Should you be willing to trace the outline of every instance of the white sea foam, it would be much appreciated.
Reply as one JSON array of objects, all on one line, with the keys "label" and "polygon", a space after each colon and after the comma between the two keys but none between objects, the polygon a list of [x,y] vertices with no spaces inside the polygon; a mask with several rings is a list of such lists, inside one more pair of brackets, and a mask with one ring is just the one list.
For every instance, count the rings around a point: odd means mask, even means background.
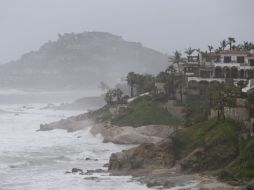
[{"label": "white sea foam", "polygon": [[[94,137],[89,133],[89,125],[86,129],[72,133],[68,133],[63,130],[59,130],[40,132],[36,132],[40,124],[58,120],[69,116],[78,114],[78,111],[59,111],[39,109],[45,105],[38,104],[20,105],[13,104],[11,105],[1,105],[0,109],[5,111],[4,114],[0,114],[0,180],[0,190],[41,190],[50,189],[54,190],[87,189],[146,189],[146,187],[137,183],[127,183],[130,177],[112,177],[107,174],[101,175],[97,174],[98,180],[94,180],[84,179],[85,176],[70,174],[63,174],[68,171],[75,167],[82,168],[84,171],[89,170],[102,168],[103,165],[108,162],[108,159],[111,153],[119,151],[126,146],[116,145],[109,143],[102,143],[102,139]],[[92,160],[86,160],[87,157]]]},{"label": "white sea foam", "polygon": [[[118,177],[110,176],[106,173],[98,174],[94,174],[90,176],[84,176],[76,174],[65,174],[66,171],[70,171],[74,167],[83,169],[84,171],[103,168],[103,164],[108,163],[109,156],[113,153],[129,147],[125,145],[117,145],[110,143],[102,143],[102,139],[100,136],[96,137],[92,136],[89,132],[89,126],[85,129],[77,132],[69,133],[63,130],[46,131],[42,132],[36,132],[40,124],[59,120],[70,116],[79,114],[79,111],[66,111],[41,109],[46,104],[28,104],[24,105],[18,104],[6,104],[0,106],[0,110],[4,110],[4,113],[0,113],[0,190],[84,190],[125,190],[149,189],[144,185],[139,184],[141,183],[131,181],[131,177]],[[95,178],[89,178],[83,179],[86,177],[97,177]],[[86,158],[91,158],[91,160],[86,160]]]}]

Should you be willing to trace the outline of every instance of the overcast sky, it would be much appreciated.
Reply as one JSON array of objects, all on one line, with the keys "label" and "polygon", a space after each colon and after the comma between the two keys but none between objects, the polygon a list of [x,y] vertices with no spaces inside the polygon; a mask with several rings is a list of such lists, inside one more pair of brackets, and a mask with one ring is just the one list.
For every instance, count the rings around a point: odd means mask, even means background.
[{"label": "overcast sky", "polygon": [[171,53],[174,49],[179,49],[183,51],[186,47],[206,48],[208,44],[212,44],[217,45],[219,41],[230,36],[234,37],[239,41],[254,41],[254,0],[0,0],[0,63],[18,59],[22,54],[32,50],[36,50],[44,43],[50,40],[55,40],[58,33],[90,31],[104,31],[119,35],[129,41],[135,41],[143,43],[143,45],[160,51],[164,53]]}]

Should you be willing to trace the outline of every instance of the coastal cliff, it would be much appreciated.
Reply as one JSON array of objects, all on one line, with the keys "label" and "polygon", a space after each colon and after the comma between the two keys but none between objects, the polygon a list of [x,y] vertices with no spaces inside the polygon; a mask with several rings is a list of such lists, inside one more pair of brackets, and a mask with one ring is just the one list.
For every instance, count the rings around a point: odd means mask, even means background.
[{"label": "coastal cliff", "polygon": [[[253,177],[251,162],[253,145],[252,139],[242,139],[240,133],[241,128],[239,123],[231,120],[219,121],[213,119],[184,128],[178,125],[181,122],[175,122],[170,126],[167,119],[157,120],[155,114],[150,113],[149,109],[158,110],[163,113],[160,117],[162,118],[168,114],[168,118],[172,118],[167,109],[162,109],[163,101],[153,100],[148,97],[142,97],[127,105],[130,109],[120,114],[116,114],[110,111],[114,106],[105,106],[95,111],[84,114],[44,126],[41,126],[41,130],[61,128],[70,131],[78,130],[90,126],[91,128],[90,132],[94,135],[100,135],[104,138],[104,142],[112,142],[118,144],[135,144],[136,146],[128,150],[112,154],[110,158],[108,166],[109,172],[113,175],[131,175],[137,177],[139,181],[143,182],[151,186],[157,186],[161,185],[167,187],[175,181],[176,175],[183,184],[185,179],[190,179],[197,182],[196,187],[206,189],[240,189],[240,186],[249,182]],[[145,124],[140,126],[131,126],[133,122]],[[138,117],[134,117],[138,111],[142,110],[142,114]],[[149,120],[144,120],[148,115],[153,118]],[[226,185],[225,182],[234,186]],[[154,184],[149,183],[153,180]],[[150,122],[155,123],[152,126]]]}]

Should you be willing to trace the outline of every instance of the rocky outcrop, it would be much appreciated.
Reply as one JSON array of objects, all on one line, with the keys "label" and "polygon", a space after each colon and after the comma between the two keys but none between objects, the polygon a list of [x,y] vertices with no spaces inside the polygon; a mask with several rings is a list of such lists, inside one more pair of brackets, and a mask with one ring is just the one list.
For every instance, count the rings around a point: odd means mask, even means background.
[{"label": "rocky outcrop", "polygon": [[190,153],[187,157],[181,160],[180,164],[182,171],[187,172],[196,172],[200,170],[200,160],[204,155],[205,157],[205,149],[201,147],[194,150],[194,151]]},{"label": "rocky outcrop", "polygon": [[76,173],[81,172],[79,173],[84,173],[82,169],[77,168],[73,168],[72,171],[72,173]]},{"label": "rocky outcrop", "polygon": [[131,127],[121,127],[115,126],[108,124],[95,124],[97,125],[93,126],[91,130],[90,130],[93,135],[101,134],[104,138],[104,142],[112,142],[118,144],[132,144],[153,143],[157,143],[168,137],[173,131],[173,128],[168,126],[162,125],[153,125],[143,126],[135,128]]},{"label": "rocky outcrop", "polygon": [[171,149],[171,144],[169,141],[165,141],[160,143],[154,144],[152,143],[142,144],[137,147],[122,151],[122,152],[112,154],[110,158],[109,165],[109,171],[114,172],[114,171],[129,172],[135,170],[151,170],[155,168],[168,168],[173,166],[174,160],[173,156],[170,151]]},{"label": "rocky outcrop", "polygon": [[[46,106],[41,109],[46,109],[63,110],[95,110],[105,105],[104,97],[102,96],[94,96],[92,97],[84,97],[77,100],[73,102],[69,103],[63,103],[59,105],[55,105],[51,103],[50,103]],[[0,112],[1,114],[1,109]]]},{"label": "rocky outcrop", "polygon": [[245,185],[247,186],[242,189],[243,190],[254,190],[254,180],[252,180],[249,184]]},{"label": "rocky outcrop", "polygon": [[57,129],[63,129],[69,131],[67,132],[72,132],[83,129],[89,126],[91,126],[93,122],[89,120],[83,118],[79,118],[83,116],[81,114],[80,116],[67,118],[68,119],[63,119],[59,121],[48,124],[42,124],[40,125],[40,129],[37,131],[47,131]]}]

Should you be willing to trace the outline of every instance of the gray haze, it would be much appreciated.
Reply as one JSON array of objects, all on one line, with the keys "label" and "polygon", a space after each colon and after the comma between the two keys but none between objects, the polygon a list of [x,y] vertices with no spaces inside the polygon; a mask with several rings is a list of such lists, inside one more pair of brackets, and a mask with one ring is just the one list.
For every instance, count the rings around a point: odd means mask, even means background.
[{"label": "gray haze", "polygon": [[57,40],[57,33],[92,31],[104,31],[123,36],[125,40],[141,42],[145,46],[158,50],[164,53],[169,53],[176,49],[182,50],[188,46],[204,48],[209,44],[217,42],[229,36],[233,36],[239,41],[249,40],[254,42],[254,27],[253,23],[254,13],[253,9],[254,5],[254,0],[0,0],[0,63],[18,59],[22,54],[33,50],[37,50],[41,45],[49,40]]}]

